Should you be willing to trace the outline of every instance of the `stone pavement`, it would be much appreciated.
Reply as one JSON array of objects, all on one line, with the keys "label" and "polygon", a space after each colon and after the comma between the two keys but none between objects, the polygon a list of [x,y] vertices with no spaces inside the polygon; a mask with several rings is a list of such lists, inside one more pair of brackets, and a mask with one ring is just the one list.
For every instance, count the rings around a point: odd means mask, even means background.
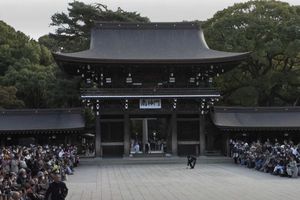
[{"label": "stone pavement", "polygon": [[294,179],[279,177],[259,172],[229,163],[219,164],[198,164],[193,170],[187,169],[183,158],[181,163],[168,163],[162,164],[146,163],[117,163],[95,160],[84,162],[76,169],[75,175],[69,177],[68,181],[66,182],[69,189],[69,194],[67,200],[174,200],[194,200],[244,200],[275,200],[279,199],[292,200],[300,199],[300,178]]}]

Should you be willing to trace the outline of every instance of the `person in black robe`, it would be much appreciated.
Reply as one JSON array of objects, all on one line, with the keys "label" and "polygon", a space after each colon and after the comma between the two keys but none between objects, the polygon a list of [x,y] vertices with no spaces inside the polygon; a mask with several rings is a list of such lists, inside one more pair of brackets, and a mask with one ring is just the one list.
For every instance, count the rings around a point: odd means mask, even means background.
[{"label": "person in black robe", "polygon": [[195,156],[189,155],[187,157],[187,166],[191,168],[189,169],[193,169],[195,166],[197,158]]},{"label": "person in black robe", "polygon": [[54,175],[53,173],[53,178],[54,182],[52,182],[49,186],[49,187],[46,192],[45,196],[45,200],[48,200],[50,195],[50,199],[53,200],[65,200],[66,197],[68,193],[68,189],[65,183],[61,181],[61,178],[59,173],[55,173]]}]

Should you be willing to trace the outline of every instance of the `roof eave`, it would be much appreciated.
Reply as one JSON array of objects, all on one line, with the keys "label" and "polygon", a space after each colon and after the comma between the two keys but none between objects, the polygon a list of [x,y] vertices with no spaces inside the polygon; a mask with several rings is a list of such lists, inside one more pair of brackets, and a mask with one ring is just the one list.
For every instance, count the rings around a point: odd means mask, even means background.
[{"label": "roof eave", "polygon": [[300,130],[300,127],[245,127],[233,126],[229,126],[215,125],[220,129],[226,131],[254,131],[258,130],[273,131],[291,131]]},{"label": "roof eave", "polygon": [[14,129],[8,129],[10,130],[6,129],[0,130],[0,133],[7,133],[20,132],[18,133],[25,132],[41,132],[39,133],[43,134],[47,132],[51,132],[52,133],[53,131],[58,132],[64,132],[77,131],[81,131],[85,130],[85,127],[78,127],[74,128],[62,128],[54,129],[56,128],[51,129],[47,128],[49,129],[18,129],[12,130]]},{"label": "roof eave", "polygon": [[182,63],[189,64],[203,64],[222,63],[226,63],[242,61],[249,57],[250,53],[252,52],[247,52],[236,56],[222,57],[215,58],[195,59],[111,59],[93,58],[79,57],[69,56],[58,53],[52,53],[54,58],[56,62],[64,64],[65,63],[73,63],[75,62],[89,64],[155,64],[184,64]]}]

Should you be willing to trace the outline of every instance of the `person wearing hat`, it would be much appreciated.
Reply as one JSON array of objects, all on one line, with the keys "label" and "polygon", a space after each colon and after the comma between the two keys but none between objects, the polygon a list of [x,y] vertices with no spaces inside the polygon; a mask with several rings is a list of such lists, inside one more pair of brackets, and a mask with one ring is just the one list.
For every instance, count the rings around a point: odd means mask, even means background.
[{"label": "person wearing hat", "polygon": [[45,196],[45,200],[49,200],[47,199],[54,200],[65,200],[66,197],[68,193],[68,189],[65,183],[61,181],[61,178],[59,173],[53,173],[52,175],[54,182],[52,182],[49,186],[49,187],[46,192]]}]

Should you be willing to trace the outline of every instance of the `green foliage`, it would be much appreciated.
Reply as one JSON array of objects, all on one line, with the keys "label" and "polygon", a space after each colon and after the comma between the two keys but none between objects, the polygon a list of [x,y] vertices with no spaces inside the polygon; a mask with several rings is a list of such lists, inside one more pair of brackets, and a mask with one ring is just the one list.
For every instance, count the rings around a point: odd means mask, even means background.
[{"label": "green foliage", "polygon": [[6,108],[4,109],[15,108],[20,108],[24,106],[24,102],[17,99],[16,94],[17,90],[16,88],[12,86],[6,87],[0,86],[0,108]]},{"label": "green foliage", "polygon": [[2,85],[13,85],[18,89],[17,94],[18,97],[23,100],[27,108],[38,108],[61,107],[73,107],[80,106],[79,99],[79,91],[78,86],[74,80],[70,78],[69,80],[65,78],[61,75],[62,72],[58,69],[56,65],[52,65],[46,66],[41,65],[33,64],[27,60],[20,60],[20,62],[15,63],[15,65],[9,67],[8,71],[1,79]]},{"label": "green foliage", "polygon": [[13,65],[9,67],[8,71],[2,79],[2,83],[5,85],[14,85],[18,89],[17,93],[18,97],[24,101],[26,107],[33,108],[47,107],[47,92],[55,78],[51,67],[47,67],[36,64],[32,64],[31,62],[21,60],[21,62],[18,62]]},{"label": "green foliage", "polygon": [[0,19],[0,75],[3,75],[7,69],[9,65],[13,64],[17,59],[20,59],[20,49],[25,45],[28,40],[28,38],[23,34],[19,32],[17,32],[11,27],[6,24],[2,21]]},{"label": "green foliage", "polygon": [[40,107],[45,106],[45,102],[41,103],[41,101],[46,100],[42,90],[50,79],[46,76],[52,75],[51,68],[46,66],[53,64],[53,59],[50,51],[46,47],[41,45],[35,41],[30,39],[21,32],[17,32],[11,27],[0,20],[0,83],[2,95],[0,106],[6,108],[18,108],[22,106],[29,107]]},{"label": "green foliage", "polygon": [[45,47],[33,40],[31,40],[24,34],[20,32],[16,32],[13,28],[9,26],[2,21],[0,21],[0,76],[5,74],[6,71],[10,65],[15,65],[13,64],[21,59],[27,59],[31,62],[35,64],[48,65],[53,62],[51,52]]},{"label": "green foliage", "polygon": [[[56,34],[52,34],[49,39],[44,37],[40,40],[43,40],[45,45],[49,48],[56,51],[61,50],[65,52],[74,52],[82,50],[88,49],[89,45],[90,35],[90,31],[91,29],[97,21],[108,22],[149,22],[149,19],[146,17],[141,17],[139,13],[133,12],[129,12],[125,11],[120,8],[119,7],[117,11],[113,11],[107,8],[107,6],[100,4],[87,4],[77,1],[69,3],[68,13],[56,13],[51,17],[52,21],[51,25],[57,27]],[[53,38],[56,42],[54,47],[51,43],[48,47],[49,41],[53,41]]]},{"label": "green foliage", "polygon": [[300,88],[300,41],[300,6],[290,6],[289,4],[278,1],[257,1],[259,0],[240,3],[216,13],[212,19],[210,19],[203,24],[207,41],[211,48],[226,51],[251,51],[252,54],[248,61],[243,63],[232,71],[220,77],[217,81],[217,86],[221,87],[224,92],[224,104],[233,105],[267,106],[284,105],[295,105],[299,104]]},{"label": "green foliage", "polygon": [[43,35],[45,36],[40,37],[38,40],[39,43],[47,48],[53,52],[57,52],[59,50],[59,46],[58,41],[48,35]]},{"label": "green foliage", "polygon": [[77,77],[70,77],[68,76],[64,73],[59,68],[55,67],[54,72],[56,78],[48,92],[49,97],[48,101],[49,107],[67,107],[65,108],[72,107],[80,107],[81,105],[79,99],[80,87],[80,83],[81,79]]},{"label": "green foliage", "polygon": [[59,74],[63,72],[53,63],[53,59],[51,53],[48,48],[33,40],[31,40],[21,32],[17,32],[12,28],[0,20],[0,84],[1,94],[0,107],[7,108],[17,108],[21,107],[32,108],[57,107],[65,107],[78,106],[79,105],[78,93],[79,91],[77,86],[73,79],[67,79]]}]

